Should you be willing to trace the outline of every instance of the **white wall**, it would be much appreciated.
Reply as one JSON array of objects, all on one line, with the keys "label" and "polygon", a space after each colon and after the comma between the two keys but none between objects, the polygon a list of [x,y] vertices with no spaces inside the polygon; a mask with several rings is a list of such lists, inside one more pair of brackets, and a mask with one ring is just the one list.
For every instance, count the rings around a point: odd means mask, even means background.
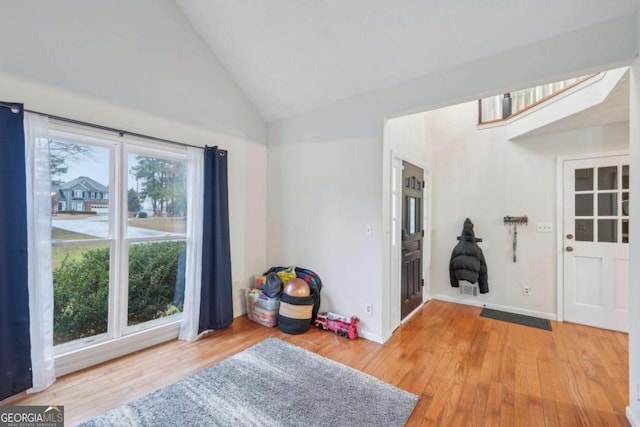
[{"label": "white wall", "polygon": [[[309,268],[317,273],[323,281],[321,309],[361,317],[361,335],[379,342],[381,298],[379,284],[381,273],[380,187],[381,175],[381,152],[370,148],[376,145],[368,134],[382,132],[382,122],[377,130],[363,131],[361,135],[346,135],[337,139],[328,135],[320,141],[308,138],[306,134],[323,133],[330,122],[319,120],[316,127],[311,125],[301,134],[275,126],[271,129],[268,157],[269,202],[268,207],[268,261],[270,265],[293,265]],[[373,304],[373,316],[365,316],[366,303]],[[367,235],[367,227],[371,227],[371,235]]]},{"label": "white wall", "polygon": [[[529,137],[513,142],[507,140],[508,126],[477,128],[477,102],[470,102],[426,113],[429,132],[428,143],[433,149],[433,218],[431,296],[438,298],[509,309],[516,312],[555,319],[557,294],[556,277],[556,244],[555,233],[562,229],[562,224],[556,224],[556,156],[628,149],[628,123],[624,122],[605,126]],[[489,293],[477,297],[459,296],[456,288],[450,287],[448,266],[451,253],[467,216],[475,225],[476,236],[483,238],[482,247],[488,265]],[[503,224],[503,216],[528,216],[529,226],[518,226],[517,243],[517,263],[512,262],[512,228]],[[554,224],[554,233],[536,233],[537,222],[549,222]],[[532,296],[524,296],[522,289],[525,285],[532,288]]]},{"label": "white wall", "polygon": [[[268,167],[269,211],[268,264],[301,264],[317,271],[325,283],[323,308],[361,317],[363,333],[373,339],[387,339],[391,334],[390,311],[388,305],[389,276],[380,265],[388,265],[390,257],[384,252],[383,215],[391,207],[382,199],[389,189],[387,153],[383,153],[383,129],[385,118],[432,109],[534,84],[628,64],[636,54],[636,16],[611,21],[465,64],[392,87],[342,101],[302,115],[269,123]],[[373,317],[364,316],[364,306],[368,301],[374,304]],[[367,237],[364,231],[366,224],[373,224],[373,236]]]},{"label": "white wall", "polygon": [[627,417],[634,427],[640,427],[640,239],[636,224],[640,224],[640,204],[637,200],[640,196],[640,160],[640,60],[636,60],[631,68],[630,131],[630,143],[631,169],[630,186],[631,195],[630,220],[633,225],[629,251],[630,266],[629,279],[629,370],[629,399],[630,403],[627,409]]},{"label": "white wall", "polygon": [[[253,107],[205,44],[195,33],[174,2],[170,0],[125,0],[95,1],[59,0],[50,2],[28,0],[18,2],[2,1],[0,19],[0,72],[15,74],[137,110],[253,140],[264,140],[265,125]],[[96,117],[91,111],[75,111],[80,121]],[[99,117],[101,125],[119,125],[108,117]],[[58,106],[58,111],[65,111],[64,106]],[[59,104],[62,100],[49,100]]]},{"label": "white wall", "polygon": [[229,151],[229,173],[230,223],[235,316],[243,313],[239,289],[248,286],[252,275],[266,269],[266,125],[207,47],[196,34],[171,0],[147,0],[108,2],[89,2],[62,0],[54,2],[3,2],[0,19],[0,88],[2,101],[23,102],[28,109],[196,145],[217,145]]}]

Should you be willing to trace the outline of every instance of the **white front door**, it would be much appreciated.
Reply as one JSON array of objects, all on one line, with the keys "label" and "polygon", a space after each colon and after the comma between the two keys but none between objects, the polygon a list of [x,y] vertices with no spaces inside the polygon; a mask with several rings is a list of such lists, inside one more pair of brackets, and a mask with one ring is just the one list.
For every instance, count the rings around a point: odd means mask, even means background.
[{"label": "white front door", "polygon": [[603,157],[564,161],[563,230],[564,290],[564,317],[566,321],[626,332],[628,328],[628,297],[629,187],[629,155],[613,155]]}]

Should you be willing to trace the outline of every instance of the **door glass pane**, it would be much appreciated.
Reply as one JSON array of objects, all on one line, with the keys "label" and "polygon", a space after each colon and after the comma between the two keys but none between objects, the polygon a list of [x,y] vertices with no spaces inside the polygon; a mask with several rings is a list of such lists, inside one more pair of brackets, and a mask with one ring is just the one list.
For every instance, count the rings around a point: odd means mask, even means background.
[{"label": "door glass pane", "polygon": [[617,215],[617,193],[606,193],[604,194],[598,194],[598,216],[613,216]]},{"label": "door glass pane", "polygon": [[56,241],[65,240],[109,239],[109,178],[110,152],[108,148],[53,140],[49,142],[50,158],[52,223],[52,240]]},{"label": "door glass pane", "polygon": [[575,216],[593,216],[594,212],[593,205],[593,194],[575,194]]},{"label": "door glass pane", "polygon": [[133,243],[129,245],[129,281],[128,304],[128,322],[129,326],[182,312],[184,296],[186,249],[185,241],[163,241],[157,242]]},{"label": "door glass pane", "polygon": [[104,242],[97,243],[80,243],[53,247],[52,251],[54,298],[54,345],[89,337],[107,332],[110,255],[109,243]]},{"label": "door glass pane", "polygon": [[617,242],[617,220],[599,219],[598,222],[598,242]]},{"label": "door glass pane", "polygon": [[598,189],[603,190],[618,189],[617,180],[618,166],[611,166],[609,167],[602,167],[598,168]]},{"label": "door glass pane", "polygon": [[408,215],[408,225],[409,231],[407,233],[412,234],[416,233],[416,220],[417,216],[416,207],[416,198],[412,197],[409,197],[408,200],[409,200]]},{"label": "door glass pane", "polygon": [[622,195],[622,215],[627,216],[629,215],[629,192],[623,192]]},{"label": "door glass pane", "polygon": [[394,219],[394,221],[397,217],[397,209],[396,205],[397,201],[397,196],[394,192],[392,195],[392,202],[391,200],[392,208],[392,219]]},{"label": "door glass pane", "polygon": [[629,166],[627,165],[623,165],[622,168],[622,188],[625,189],[629,189]]},{"label": "door glass pane", "polygon": [[593,168],[589,168],[585,169],[575,169],[575,191],[590,191],[594,189],[593,184]]},{"label": "door glass pane", "polygon": [[623,219],[622,222],[622,243],[629,243],[629,220],[627,219]]},{"label": "door glass pane", "polygon": [[582,219],[575,219],[575,237],[576,241],[585,241],[592,242],[594,237],[593,224],[593,220],[589,219],[590,220]]},{"label": "door glass pane", "polygon": [[168,160],[160,158],[128,154],[128,171],[127,196],[128,218],[127,237],[185,236],[186,232],[186,161]]},{"label": "door glass pane", "polygon": [[392,175],[391,173],[392,181],[392,187],[391,187],[393,192],[397,192],[397,168],[398,167],[394,166],[392,168]]}]

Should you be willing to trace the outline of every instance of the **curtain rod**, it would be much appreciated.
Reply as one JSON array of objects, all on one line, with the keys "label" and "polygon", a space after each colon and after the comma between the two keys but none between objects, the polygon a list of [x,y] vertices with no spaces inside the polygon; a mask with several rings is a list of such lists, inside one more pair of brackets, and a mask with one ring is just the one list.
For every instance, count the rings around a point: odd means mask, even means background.
[{"label": "curtain rod", "polygon": [[[88,127],[105,131],[117,133],[120,137],[124,137],[126,135],[174,145],[187,146],[199,148],[204,148],[199,146],[171,140],[156,137],[118,129],[100,125],[63,117],[25,109],[23,111],[46,116],[50,119]],[[10,108],[12,112],[17,114],[20,110],[20,106],[15,104],[9,104],[0,102],[0,107]]]}]

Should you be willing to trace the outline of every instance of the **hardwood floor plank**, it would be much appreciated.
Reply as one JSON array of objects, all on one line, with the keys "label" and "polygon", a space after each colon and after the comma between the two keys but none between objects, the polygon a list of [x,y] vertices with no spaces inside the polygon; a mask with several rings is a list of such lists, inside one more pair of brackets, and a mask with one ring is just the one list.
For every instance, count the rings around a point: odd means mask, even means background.
[{"label": "hardwood floor plank", "polygon": [[21,394],[3,401],[2,405],[64,405],[67,425],[74,425],[206,368],[271,336],[281,339],[374,376],[420,396],[417,405],[408,421],[407,426],[627,426],[624,409],[628,403],[628,336],[624,334],[568,323],[552,322],[552,332],[479,317],[480,308],[433,300],[427,303],[395,332],[384,345],[362,339],[350,340],[314,328],[302,335],[287,335],[274,328],[265,328],[244,318],[237,318],[229,329],[214,332],[196,342],[171,341],[58,379],[52,387],[38,394]]}]

